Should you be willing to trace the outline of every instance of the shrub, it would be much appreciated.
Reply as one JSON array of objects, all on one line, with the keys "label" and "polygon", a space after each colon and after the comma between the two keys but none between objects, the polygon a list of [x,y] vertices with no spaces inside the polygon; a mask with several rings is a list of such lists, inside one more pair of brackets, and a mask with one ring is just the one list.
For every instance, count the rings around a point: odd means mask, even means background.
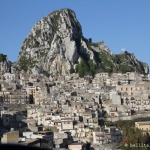
[{"label": "shrub", "polygon": [[6,61],[6,59],[7,55],[0,54],[0,62],[1,62],[4,61],[2,62]]}]

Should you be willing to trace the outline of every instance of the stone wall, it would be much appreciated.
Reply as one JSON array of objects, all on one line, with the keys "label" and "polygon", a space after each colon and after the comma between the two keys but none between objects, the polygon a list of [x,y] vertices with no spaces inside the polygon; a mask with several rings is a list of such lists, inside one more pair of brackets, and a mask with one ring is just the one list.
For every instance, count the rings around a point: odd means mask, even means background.
[{"label": "stone wall", "polygon": [[138,115],[127,116],[123,116],[113,117],[109,117],[105,120],[114,122],[116,121],[123,120],[131,120],[139,118],[145,118],[150,117],[150,114],[136,114]]}]

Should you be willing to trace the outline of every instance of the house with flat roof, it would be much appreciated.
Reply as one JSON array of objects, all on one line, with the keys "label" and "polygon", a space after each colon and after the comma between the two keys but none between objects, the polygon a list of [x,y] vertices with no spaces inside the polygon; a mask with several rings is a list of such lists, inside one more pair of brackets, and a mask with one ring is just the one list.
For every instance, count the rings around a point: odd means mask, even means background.
[{"label": "house with flat roof", "polygon": [[135,122],[135,128],[141,129],[140,130],[144,133],[142,134],[150,133],[150,121],[144,121],[142,122]]}]

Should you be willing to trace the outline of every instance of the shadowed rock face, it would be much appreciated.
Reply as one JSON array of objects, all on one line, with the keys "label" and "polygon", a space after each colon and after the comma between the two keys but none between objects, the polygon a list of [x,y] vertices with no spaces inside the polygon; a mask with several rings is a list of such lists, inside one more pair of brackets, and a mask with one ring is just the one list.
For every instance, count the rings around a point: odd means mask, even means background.
[{"label": "shadowed rock face", "polygon": [[[111,71],[113,72],[118,71],[121,60],[122,59],[114,56],[111,52],[107,46],[105,46],[104,42],[97,43],[95,44],[91,43],[83,37],[82,33],[82,29],[80,24],[77,19],[75,14],[72,10],[68,9],[61,9],[50,14],[43,18],[35,24],[31,31],[27,37],[24,41],[21,48],[17,62],[14,64],[14,68],[25,71],[29,73],[36,74],[54,75],[58,74],[61,75],[65,75],[69,73],[70,69],[75,67],[75,64],[80,62],[83,57],[87,62],[90,58],[95,63],[98,69],[103,69],[103,71],[107,71],[108,68],[113,66],[115,69]],[[137,70],[142,73],[147,73],[148,68],[147,64],[141,63],[134,58],[130,61],[134,61],[133,65],[137,64],[139,68],[143,68],[141,69]],[[101,57],[104,57],[102,53],[108,56],[112,65],[111,66],[107,66]]]}]

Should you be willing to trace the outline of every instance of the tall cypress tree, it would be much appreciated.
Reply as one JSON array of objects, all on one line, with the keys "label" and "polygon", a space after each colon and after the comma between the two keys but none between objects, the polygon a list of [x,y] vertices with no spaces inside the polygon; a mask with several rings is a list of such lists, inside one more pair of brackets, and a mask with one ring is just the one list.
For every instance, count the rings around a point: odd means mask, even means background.
[{"label": "tall cypress tree", "polygon": [[90,59],[88,62],[90,69],[90,73],[91,71],[92,75],[94,75],[96,71],[96,67],[94,63],[93,64],[93,60]]},{"label": "tall cypress tree", "polygon": [[80,77],[84,77],[85,73],[84,69],[81,64],[79,64],[78,69],[79,78]]}]

